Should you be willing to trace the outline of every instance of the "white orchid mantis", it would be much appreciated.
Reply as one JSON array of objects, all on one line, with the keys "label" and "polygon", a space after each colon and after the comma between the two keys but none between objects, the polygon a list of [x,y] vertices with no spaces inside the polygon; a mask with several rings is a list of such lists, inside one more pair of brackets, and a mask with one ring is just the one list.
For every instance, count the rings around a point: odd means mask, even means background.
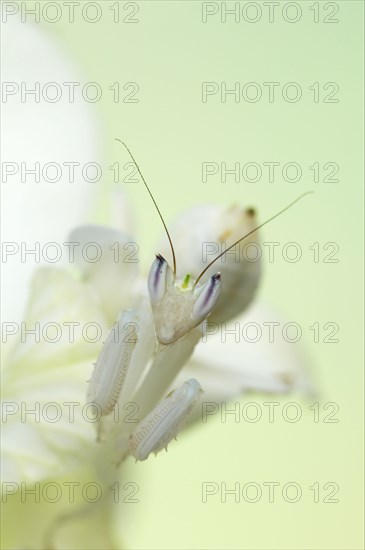
[{"label": "white orchid mantis", "polygon": [[[3,400],[13,406],[2,427],[3,459],[3,478],[14,483],[64,480],[96,479],[104,489],[112,485],[120,474],[113,466],[129,456],[141,461],[167,447],[187,422],[202,422],[203,402],[219,405],[240,398],[249,391],[278,394],[294,391],[306,393],[312,390],[298,351],[298,345],[277,338],[271,343],[263,339],[253,345],[243,338],[238,343],[231,337],[223,344],[221,335],[226,328],[253,322],[263,325],[282,321],[277,314],[253,299],[260,280],[261,261],[247,262],[242,248],[257,243],[255,213],[250,209],[211,204],[204,204],[188,209],[169,228],[175,246],[168,248],[166,239],[154,250],[160,253],[153,262],[148,275],[139,269],[138,263],[116,262],[110,251],[116,243],[122,249],[133,243],[128,224],[120,229],[94,225],[81,226],[73,231],[66,242],[75,243],[75,263],[67,268],[42,266],[35,274],[24,319],[24,327],[56,325],[62,329],[60,339],[55,342],[37,341],[32,336],[22,341],[20,334],[6,348],[7,356],[3,371]],[[100,506],[94,506],[80,538],[82,547],[100,534],[100,515],[110,518],[110,502],[100,502]],[[58,538],[58,530],[71,515],[61,505],[54,513],[55,520],[46,522],[36,537]],[[62,412],[60,419],[55,424],[41,414],[39,419],[30,411],[23,423],[21,403],[32,411],[37,407],[44,412],[52,402]],[[96,243],[103,252],[98,263],[89,263],[78,251],[89,243]],[[101,347],[102,338],[92,343],[78,332],[89,325],[98,326],[106,343]],[[124,224],[128,213],[124,193],[118,208]],[[36,525],[43,516],[43,508],[36,504],[31,510]],[[202,243],[208,243],[211,263],[202,261]],[[96,418],[90,418],[88,414],[90,401],[96,403]],[[22,546],[27,544],[15,526],[14,540],[20,536]],[[66,547],[74,548],[75,541],[71,533],[70,545]],[[90,380],[86,398],[85,383]],[[95,424],[99,442],[95,441]],[[109,541],[99,546],[108,548]],[[238,242],[236,256],[233,246]],[[96,359],[94,373],[91,366]]]},{"label": "white orchid mantis", "polygon": [[[112,425],[102,420],[98,432],[104,436],[109,432],[116,434],[117,452],[122,459],[131,453],[137,460],[146,460],[151,453],[156,453],[165,448],[187,421],[190,413],[203,391],[198,381],[192,378],[162,398],[183,366],[191,356],[209,316],[214,310],[219,300],[224,282],[221,272],[215,272],[203,283],[203,278],[217,261],[237,245],[299,201],[307,192],[262,224],[250,230],[212,260],[195,279],[188,272],[181,278],[177,276],[177,265],[175,252],[170,235],[159,209],[138,165],[128,147],[122,142],[129,152],[154,203],[165,228],[171,249],[173,261],[172,268],[161,254],[157,255],[150,269],[147,285],[149,297],[142,300],[137,308],[122,312],[107,339],[96,363],[89,385],[88,400],[95,402],[103,417],[109,417],[116,407],[120,410],[132,401],[138,409],[138,423],[134,430],[128,424]],[[251,209],[245,212],[250,219],[255,216]],[[233,300],[237,301],[237,296],[232,296]]]}]

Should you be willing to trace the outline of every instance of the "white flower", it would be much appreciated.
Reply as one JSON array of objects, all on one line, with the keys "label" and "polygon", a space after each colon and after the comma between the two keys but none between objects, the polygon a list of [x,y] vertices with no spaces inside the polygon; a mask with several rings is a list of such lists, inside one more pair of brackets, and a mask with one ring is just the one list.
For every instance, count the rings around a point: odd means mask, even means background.
[{"label": "white flower", "polygon": [[[8,343],[2,346],[2,543],[5,548],[120,548],[119,541],[113,545],[107,504],[90,506],[89,515],[83,513],[85,504],[76,492],[74,505],[70,504],[64,482],[86,483],[91,480],[104,485],[106,477],[96,466],[103,462],[96,457],[90,459],[90,445],[94,446],[94,426],[85,421],[79,407],[75,408],[75,420],[70,423],[65,402],[82,402],[96,345],[88,345],[83,338],[76,338],[73,345],[64,333],[58,342],[35,341],[36,334],[21,337],[21,323],[25,320],[30,331],[36,329],[35,324],[58,321],[62,323],[75,319],[82,324],[93,320],[102,326],[108,326],[92,292],[69,272],[56,269],[42,269],[31,254],[20,262],[21,244],[29,251],[50,242],[62,243],[66,235],[82,219],[88,219],[98,203],[99,185],[93,185],[79,177],[81,167],[91,161],[100,163],[103,137],[102,125],[94,106],[76,97],[74,103],[63,100],[56,103],[36,99],[31,91],[50,83],[68,83],[85,81],[83,75],[58,36],[30,18],[26,23],[21,21],[20,10],[14,6],[9,8],[19,13],[10,16],[2,27],[4,47],[2,66],[3,81],[18,86],[18,93],[6,96],[2,105],[2,129],[7,138],[2,144],[4,165],[14,165],[16,173],[9,177],[2,190],[3,206],[2,240],[19,246],[19,253],[4,260],[2,267],[2,329],[8,323],[19,328],[17,344],[13,345],[14,336],[8,335]],[[49,503],[42,496],[42,491],[49,481],[63,489],[61,501]],[[62,418],[56,422],[47,421],[45,406],[51,402],[62,408]],[[51,182],[41,175],[48,163],[58,166],[62,172],[59,180]],[[68,176],[67,163],[77,161],[74,183]],[[35,170],[37,162],[41,176],[39,180],[30,174],[23,178],[22,165],[25,170]],[[34,490],[34,482],[40,495],[24,494],[23,490]],[[21,90],[30,90],[25,100],[21,100]],[[67,514],[75,516],[72,523],[66,523]],[[55,412],[54,407],[48,411],[50,419]],[[28,299],[28,306],[24,317],[24,305]],[[29,286],[36,268],[37,272]]]}]

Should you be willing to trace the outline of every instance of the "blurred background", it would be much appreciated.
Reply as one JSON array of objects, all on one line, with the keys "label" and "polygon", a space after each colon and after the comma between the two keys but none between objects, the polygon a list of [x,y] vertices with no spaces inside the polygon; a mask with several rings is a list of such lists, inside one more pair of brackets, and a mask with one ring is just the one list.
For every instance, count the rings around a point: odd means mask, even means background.
[{"label": "blurred background", "polygon": [[[259,422],[222,422],[219,415],[181,435],[166,453],[142,463],[127,462],[123,476],[139,484],[139,503],[115,506],[115,531],[126,548],[161,549],[165,548],[290,549],[362,549],[362,442],[363,438],[362,287],[363,110],[362,99],[363,65],[363,3],[355,1],[319,2],[210,2],[152,1],[78,3],[72,23],[65,3],[59,2],[61,18],[53,23],[58,11],[41,12],[39,24],[28,14],[24,23],[9,11],[3,26],[6,64],[8,81],[58,81],[64,94],[59,102],[21,103],[15,94],[7,100],[8,143],[3,160],[98,162],[104,170],[97,182],[84,182],[81,177],[66,185],[16,183],[5,187],[4,240],[64,240],[75,225],[93,222],[108,224],[124,216],[114,196],[121,185],[127,195],[134,218],[142,265],[148,269],[162,227],[144,187],[132,182],[113,183],[113,164],[130,161],[114,138],[124,139],[134,152],[168,224],[186,207],[207,202],[254,206],[261,222],[308,189],[316,192],[262,231],[262,242],[278,242],[273,263],[264,253],[264,274],[258,297],[288,321],[298,322],[303,331],[300,348],[317,393],[309,398],[278,397],[277,419],[271,424],[264,404],[268,396],[252,394],[241,399],[258,402],[264,413]],[[203,482],[243,486],[247,483],[279,482],[280,488],[273,504],[264,496],[258,502],[236,501],[231,494],[223,503],[219,493],[202,502]],[[5,318],[20,318],[32,269],[38,266],[25,266],[14,276],[10,262],[4,271],[3,292],[8,294]],[[302,418],[294,424],[283,420],[281,410],[289,400],[301,404]],[[290,481],[299,484],[303,493],[296,504],[282,498],[281,488]],[[285,261],[282,252],[287,242],[299,243],[302,254],[297,262]],[[88,83],[97,83],[86,92],[102,91],[98,101],[83,100],[79,91]],[[240,175],[222,178],[221,163],[240,164]],[[81,82],[75,90],[76,101],[68,102],[64,82]],[[218,173],[202,179],[202,163],[215,163]],[[227,91],[238,85],[239,96],[221,94],[225,82]],[[288,162],[300,167],[300,176],[283,168]],[[268,163],[279,163],[270,182]],[[206,98],[202,94],[205,82],[213,83]],[[319,484],[319,502],[315,502],[313,485]],[[339,487],[330,502],[333,487]],[[257,164],[262,173],[256,177]]]}]

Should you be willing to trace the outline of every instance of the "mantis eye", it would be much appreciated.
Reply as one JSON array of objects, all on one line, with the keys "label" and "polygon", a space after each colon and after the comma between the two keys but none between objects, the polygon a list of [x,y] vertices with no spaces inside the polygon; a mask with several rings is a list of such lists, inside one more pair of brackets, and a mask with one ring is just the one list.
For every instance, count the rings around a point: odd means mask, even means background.
[{"label": "mantis eye", "polygon": [[194,297],[196,297],[192,312],[192,316],[195,322],[199,323],[203,321],[212,311],[216,305],[220,295],[221,289],[221,277],[220,273],[216,273],[200,288],[196,292]]},{"label": "mantis eye", "polygon": [[148,288],[151,304],[154,305],[158,304],[162,299],[165,293],[168,286],[174,281],[174,277],[173,273],[166,260],[160,255],[156,255],[156,258],[151,267],[148,278]]}]

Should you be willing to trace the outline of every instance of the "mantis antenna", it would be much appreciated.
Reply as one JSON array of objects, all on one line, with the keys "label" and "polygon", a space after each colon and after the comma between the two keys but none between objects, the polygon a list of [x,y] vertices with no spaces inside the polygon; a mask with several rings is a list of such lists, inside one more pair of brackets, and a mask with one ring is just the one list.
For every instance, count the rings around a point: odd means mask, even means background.
[{"label": "mantis antenna", "polygon": [[282,214],[303,198],[308,195],[314,193],[314,191],[308,191],[300,196],[284,208],[255,228],[242,237],[230,246],[207,265],[195,281],[194,286],[195,287],[201,278],[210,267],[219,259],[230,250],[249,236]]},{"label": "mantis antenna", "polygon": [[115,138],[115,140],[121,143],[125,148],[129,154],[135,165],[148,192],[154,204],[165,229],[170,245],[172,253],[173,261],[173,272],[176,276],[176,258],[174,249],[171,237],[163,217],[158,206],[148,185],[132,153],[129,148],[121,139]]}]

